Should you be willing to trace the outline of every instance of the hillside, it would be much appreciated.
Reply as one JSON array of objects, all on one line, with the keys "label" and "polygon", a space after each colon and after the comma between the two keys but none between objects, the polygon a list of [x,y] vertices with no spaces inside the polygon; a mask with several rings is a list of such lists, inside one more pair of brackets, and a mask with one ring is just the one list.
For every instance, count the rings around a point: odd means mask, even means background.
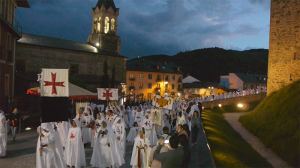
[{"label": "hillside", "polygon": [[300,108],[299,104],[300,100],[300,80],[270,95],[255,108],[253,112],[247,115],[241,117],[240,120],[244,126],[262,140],[265,145],[270,148],[289,163],[293,167],[300,167]]},{"label": "hillside", "polygon": [[[144,59],[150,61],[161,62],[174,63],[181,67],[182,71],[185,75],[189,74],[199,79],[204,82],[219,82],[219,76],[233,72],[248,73],[267,74],[268,50],[264,49],[258,49],[242,51],[228,50],[223,49],[219,48],[205,48],[207,49],[202,49],[184,52],[181,52],[173,56],[161,55],[157,55],[140,57],[139,59]],[[138,58],[132,59],[134,60]]]}]

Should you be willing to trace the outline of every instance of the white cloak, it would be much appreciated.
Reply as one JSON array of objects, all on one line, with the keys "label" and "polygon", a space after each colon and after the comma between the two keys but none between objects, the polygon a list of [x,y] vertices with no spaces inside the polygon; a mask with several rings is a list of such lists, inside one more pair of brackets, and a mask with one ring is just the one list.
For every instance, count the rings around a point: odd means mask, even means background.
[{"label": "white cloak", "polygon": [[[135,139],[134,145],[132,153],[130,165],[134,168],[137,168],[138,166],[138,158],[141,162],[141,166],[142,168],[146,168],[148,167],[148,163],[149,147],[149,141],[145,138],[146,139],[141,139],[140,136],[137,136]],[[140,158],[139,159],[138,157],[138,150],[140,150]]]},{"label": "white cloak", "polygon": [[106,129],[99,129],[95,137],[95,142],[92,155],[91,162],[92,167],[96,167],[101,168],[111,167],[113,165],[112,160],[112,151],[110,143],[110,139],[108,134],[108,130]]},{"label": "white cloak", "polygon": [[77,168],[86,166],[85,154],[83,142],[81,137],[82,137],[80,128],[76,127],[76,128],[71,127],[69,130],[65,148],[65,154],[66,164],[70,166],[74,166]]},{"label": "white cloak", "polygon": [[133,127],[131,128],[130,129],[130,130],[127,136],[126,140],[131,143],[134,143],[134,141],[137,135],[138,135],[139,127]]},{"label": "white cloak", "polygon": [[0,111],[0,157],[2,157],[6,156],[7,144],[7,132],[6,123],[6,119],[2,111]]},{"label": "white cloak", "polygon": [[[40,131],[40,127],[38,127],[38,131],[40,132],[44,135],[43,137],[39,136],[37,144],[36,155],[36,168],[62,168],[66,167],[64,162],[63,159],[62,153],[58,154],[56,147],[56,140],[58,140],[58,136],[56,139],[54,131],[51,124],[49,123],[42,123],[42,129],[44,129],[48,131],[49,132],[41,131]],[[45,145],[47,146],[42,146]]]}]

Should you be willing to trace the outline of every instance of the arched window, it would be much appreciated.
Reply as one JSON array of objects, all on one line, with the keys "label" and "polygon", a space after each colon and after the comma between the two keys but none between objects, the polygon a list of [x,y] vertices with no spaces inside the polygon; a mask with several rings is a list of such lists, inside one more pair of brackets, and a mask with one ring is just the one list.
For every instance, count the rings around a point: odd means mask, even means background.
[{"label": "arched window", "polygon": [[94,19],[93,26],[93,31],[96,32],[97,30],[97,19]]},{"label": "arched window", "polygon": [[97,27],[97,32],[100,32],[101,30],[101,17],[98,18]]},{"label": "arched window", "polygon": [[111,21],[111,31],[115,31],[115,19],[112,18]]},{"label": "arched window", "polygon": [[109,24],[110,20],[109,17],[105,17],[105,22],[104,33],[108,33],[109,32],[110,24],[110,22]]}]

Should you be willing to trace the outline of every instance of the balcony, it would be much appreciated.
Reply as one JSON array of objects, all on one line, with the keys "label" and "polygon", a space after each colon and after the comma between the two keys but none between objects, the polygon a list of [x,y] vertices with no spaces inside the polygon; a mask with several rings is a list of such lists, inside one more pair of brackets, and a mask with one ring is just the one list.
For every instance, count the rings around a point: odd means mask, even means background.
[{"label": "balcony", "polygon": [[135,78],[134,77],[130,77],[129,80],[131,81],[135,81]]}]

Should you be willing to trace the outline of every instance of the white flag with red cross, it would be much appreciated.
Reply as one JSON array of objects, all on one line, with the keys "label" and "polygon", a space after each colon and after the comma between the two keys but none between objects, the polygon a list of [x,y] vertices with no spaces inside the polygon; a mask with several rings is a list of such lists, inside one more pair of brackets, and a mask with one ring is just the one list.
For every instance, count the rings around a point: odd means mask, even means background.
[{"label": "white flag with red cross", "polygon": [[42,69],[41,77],[40,81],[41,95],[43,97],[69,97],[69,70],[67,69]]},{"label": "white flag with red cross", "polygon": [[111,101],[118,100],[118,89],[110,88],[100,88],[96,89],[98,90],[98,99],[101,100]]}]

